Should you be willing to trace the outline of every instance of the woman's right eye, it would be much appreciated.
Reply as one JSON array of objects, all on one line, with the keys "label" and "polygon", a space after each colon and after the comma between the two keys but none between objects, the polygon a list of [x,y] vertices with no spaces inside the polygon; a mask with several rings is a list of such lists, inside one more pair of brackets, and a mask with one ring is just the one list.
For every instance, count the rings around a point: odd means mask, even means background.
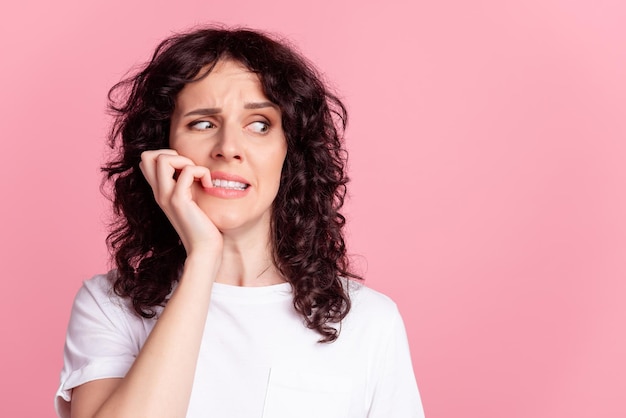
[{"label": "woman's right eye", "polygon": [[197,122],[192,122],[189,126],[191,129],[203,131],[201,130],[207,130],[212,128],[216,126],[212,122],[208,121],[195,121]]}]

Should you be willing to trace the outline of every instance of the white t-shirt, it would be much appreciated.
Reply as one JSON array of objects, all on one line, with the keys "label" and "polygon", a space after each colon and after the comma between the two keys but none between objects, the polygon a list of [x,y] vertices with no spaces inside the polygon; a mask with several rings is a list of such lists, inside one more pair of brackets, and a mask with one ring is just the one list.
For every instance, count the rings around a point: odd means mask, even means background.
[{"label": "white t-shirt", "polygon": [[[302,318],[293,307],[291,286],[287,283],[262,287],[240,287],[214,283],[191,395],[187,417],[262,418],[335,418],[420,418],[424,416],[414,375],[404,326],[396,306],[389,298],[357,283],[350,282],[352,309],[342,324],[338,340],[329,344],[318,343],[319,333],[304,327]],[[106,276],[101,275],[84,282],[75,299],[68,329],[60,387],[55,398],[56,413],[63,418],[68,417],[72,388],[92,380],[125,376],[156,322],[136,315],[128,301],[115,295]]]}]

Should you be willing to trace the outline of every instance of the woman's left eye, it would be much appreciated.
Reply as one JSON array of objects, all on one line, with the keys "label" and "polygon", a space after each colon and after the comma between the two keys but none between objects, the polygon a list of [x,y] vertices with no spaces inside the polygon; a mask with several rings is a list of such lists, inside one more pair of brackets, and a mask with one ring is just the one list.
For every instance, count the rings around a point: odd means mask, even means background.
[{"label": "woman's left eye", "polygon": [[214,127],[213,123],[212,123],[208,121],[196,121],[198,122],[194,122],[189,125],[192,129],[199,130],[206,130],[211,128]]},{"label": "woman's left eye", "polygon": [[261,121],[257,121],[248,125],[248,126],[253,132],[258,133],[266,133],[269,129],[270,126],[269,123]]}]

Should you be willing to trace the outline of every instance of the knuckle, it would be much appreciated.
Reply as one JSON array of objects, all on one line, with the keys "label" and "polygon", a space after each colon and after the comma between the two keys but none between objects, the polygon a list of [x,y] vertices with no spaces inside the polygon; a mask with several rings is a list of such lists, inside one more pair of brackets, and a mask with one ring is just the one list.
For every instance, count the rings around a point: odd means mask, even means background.
[{"label": "knuckle", "polygon": [[161,154],[157,154],[154,158],[157,163],[157,164],[161,164],[168,159],[168,155],[160,153]]},{"label": "knuckle", "polygon": [[191,164],[186,164],[183,168],[184,171],[188,172],[192,172],[194,171],[196,166],[195,166]]},{"label": "knuckle", "polygon": [[157,195],[155,195],[155,200],[160,207],[164,207],[167,206],[167,199],[164,199],[163,196]]}]

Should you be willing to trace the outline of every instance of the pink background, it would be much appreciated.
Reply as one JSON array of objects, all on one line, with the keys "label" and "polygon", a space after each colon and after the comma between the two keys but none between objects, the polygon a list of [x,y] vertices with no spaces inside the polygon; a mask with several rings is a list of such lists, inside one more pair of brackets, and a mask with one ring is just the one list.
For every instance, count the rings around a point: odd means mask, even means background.
[{"label": "pink background", "polygon": [[244,1],[38,1],[23,0],[0,5],[0,109],[3,160],[0,166],[3,295],[0,310],[2,340],[0,417],[53,417],[52,400],[61,366],[64,335],[72,299],[82,280],[107,269],[107,253],[104,244],[107,204],[98,192],[108,118],[104,114],[106,91],[131,67],[146,59],[157,42],[173,31],[212,21],[248,25],[285,34],[327,74],[349,106],[351,122],[347,136],[353,182],[348,207],[350,248],[369,285],[394,297],[403,313],[412,347],[414,366],[428,418],[477,417],[626,417],[626,165],[626,8],[622,0],[414,1],[389,0],[384,2],[325,0],[301,4],[292,0]]}]

